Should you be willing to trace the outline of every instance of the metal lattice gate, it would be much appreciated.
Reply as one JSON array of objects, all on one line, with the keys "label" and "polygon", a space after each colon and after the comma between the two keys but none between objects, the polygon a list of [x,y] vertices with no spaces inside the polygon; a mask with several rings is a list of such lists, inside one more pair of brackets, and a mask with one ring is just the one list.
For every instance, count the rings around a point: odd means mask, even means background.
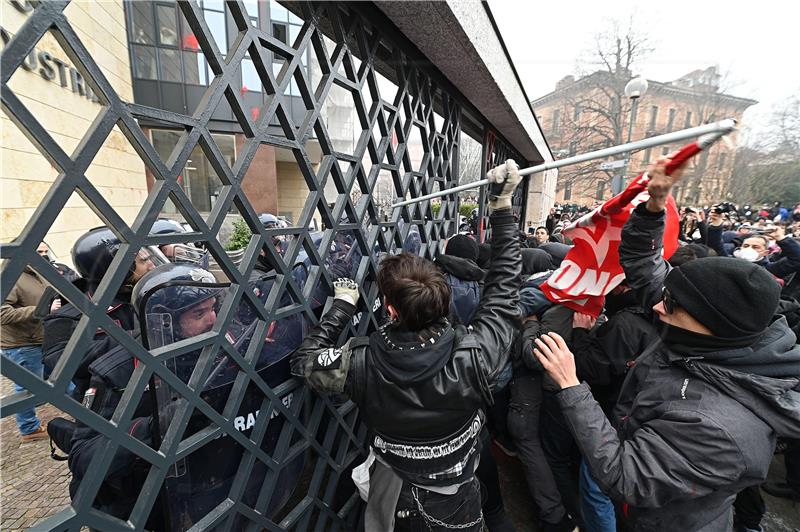
[{"label": "metal lattice gate", "polygon": [[[39,525],[48,530],[79,530],[81,526],[110,530],[141,529],[163,499],[165,487],[194,454],[224,437],[238,446],[241,455],[233,481],[203,515],[187,517],[174,527],[195,529],[350,530],[357,528],[362,504],[349,478],[350,469],[363,458],[366,430],[353,403],[316,395],[294,379],[275,384],[255,368],[252,353],[240,354],[224,334],[238,305],[247,304],[256,309],[260,334],[275,320],[298,315],[313,323],[322,309],[314,306],[312,292],[331,287],[330,256],[338,235],[352,235],[351,245],[358,250],[353,272],[361,293],[360,316],[348,333],[365,335],[379,323],[379,301],[375,277],[379,252],[398,252],[410,238],[417,253],[432,258],[443,240],[457,231],[458,201],[455,196],[443,198],[437,210],[430,201],[395,210],[384,220],[373,195],[379,175],[390,175],[396,199],[421,195],[456,185],[462,100],[412,48],[369,16],[370,4],[310,3],[286,4],[305,22],[291,46],[252,26],[242,3],[226,2],[238,35],[225,56],[211,35],[200,6],[193,2],[178,2],[180,10],[214,76],[194,114],[184,115],[122,101],[63,13],[69,2],[41,1],[2,53],[2,109],[60,174],[16,241],[0,246],[3,265],[0,282],[4,299],[28,265],[83,314],[50,379],[43,379],[4,359],[1,374],[29,390],[2,398],[3,418],[46,402],[100,434],[103,440],[69,507]],[[220,309],[214,331],[178,345],[148,351],[105,314],[138,250],[143,246],[203,241],[231,286]],[[66,153],[7,83],[44,35],[52,33],[103,107],[73,154]],[[35,251],[74,192],[82,198],[123,243],[91,300],[63,278]],[[291,151],[309,192],[297,224],[285,229],[264,229],[241,184],[256,151],[262,143]],[[130,351],[139,361],[111,420],[105,420],[65,394],[95,331],[100,329]],[[117,126],[156,179],[133,224],[127,224],[86,174],[106,138]],[[131,513],[121,519],[93,508],[115,455],[124,448],[147,466]],[[184,399],[157,446],[128,435],[140,396],[156,381],[166,383]],[[180,174],[196,145],[202,148],[223,186],[210,215],[198,213],[180,182]],[[338,151],[324,115],[324,103],[334,86],[351,93],[360,133],[349,153]],[[284,254],[271,253],[278,276],[265,307],[246,286],[259,252],[278,234],[290,237]],[[223,98],[247,138],[234,165],[228,166],[208,126]],[[218,352],[236,361],[240,370],[221,408],[212,407],[196,385],[209,374]],[[238,210],[252,234],[240,264],[233,263],[217,237],[230,208]],[[258,115],[246,112],[236,80],[238,66],[246,56],[252,61],[264,88],[263,107]],[[169,158],[162,160],[139,125],[142,120],[166,124],[182,133]],[[168,200],[194,230],[180,235],[148,236],[148,231]],[[259,392],[255,411],[272,413],[255,417],[249,437],[234,426],[247,390]],[[202,350],[191,379],[186,383],[171,372],[169,361],[187,351]],[[484,148],[484,165],[506,158],[512,151],[499,140]],[[285,94],[290,83],[297,85],[304,109],[300,120]],[[312,84],[301,60],[304,54],[314,55],[322,76]],[[316,213],[325,225],[320,242],[311,238],[309,224]],[[307,277],[302,284],[291,273],[301,255],[308,262]],[[306,150],[310,138],[323,150],[319,163],[312,163]],[[378,73],[395,83],[396,94],[381,94]],[[408,150],[411,135],[420,137],[423,151],[418,158]],[[264,436],[277,423],[280,430],[275,442],[265,451]],[[186,433],[186,426],[199,415],[207,420],[202,430]],[[283,59],[278,74],[271,69],[275,55]],[[287,492],[276,509],[275,492]],[[299,459],[303,464],[303,475],[295,475]],[[514,202],[520,215],[521,193]],[[276,121],[282,134],[273,133]]]}]

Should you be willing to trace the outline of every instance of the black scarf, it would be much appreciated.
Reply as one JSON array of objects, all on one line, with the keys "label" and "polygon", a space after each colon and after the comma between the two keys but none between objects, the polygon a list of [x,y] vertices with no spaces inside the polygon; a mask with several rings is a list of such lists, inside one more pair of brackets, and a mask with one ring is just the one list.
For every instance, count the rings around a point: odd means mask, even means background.
[{"label": "black scarf", "polygon": [[763,332],[734,338],[725,338],[693,332],[679,327],[673,326],[658,320],[657,325],[662,338],[669,348],[676,353],[687,356],[695,356],[699,354],[723,351],[752,345],[762,336]]}]

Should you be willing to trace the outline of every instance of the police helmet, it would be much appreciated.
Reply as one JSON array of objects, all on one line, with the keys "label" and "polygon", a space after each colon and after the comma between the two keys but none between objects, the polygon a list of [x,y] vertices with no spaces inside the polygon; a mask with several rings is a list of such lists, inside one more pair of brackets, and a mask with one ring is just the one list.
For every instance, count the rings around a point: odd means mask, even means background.
[{"label": "police helmet", "polygon": [[274,215],[270,213],[263,213],[259,215],[259,220],[262,225],[265,229],[268,229],[280,227],[280,222],[278,218]]},{"label": "police helmet", "polygon": [[179,233],[184,233],[185,230],[181,224],[174,220],[163,218],[159,218],[154,223],[150,231],[150,235],[172,234]]},{"label": "police helmet", "polygon": [[[73,246],[71,252],[72,260],[79,274],[88,281],[99,282],[107,271],[121,244],[117,236],[107,227],[98,227],[91,230],[79,237]],[[130,273],[134,272],[134,265],[131,265]]]},{"label": "police helmet", "polygon": [[141,278],[134,287],[132,295],[132,302],[140,322],[144,327],[148,348],[158,347],[179,339],[182,336],[179,331],[167,334],[163,326],[165,316],[169,319],[170,327],[177,322],[183,313],[198,304],[218,296],[229,284],[219,283],[209,271],[192,264],[179,264],[171,263],[156,267]]}]

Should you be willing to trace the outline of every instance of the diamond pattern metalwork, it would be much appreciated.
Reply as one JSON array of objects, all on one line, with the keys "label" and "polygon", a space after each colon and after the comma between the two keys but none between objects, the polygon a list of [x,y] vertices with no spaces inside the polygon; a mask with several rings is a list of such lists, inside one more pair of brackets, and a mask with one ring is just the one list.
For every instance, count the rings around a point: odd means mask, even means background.
[{"label": "diamond pattern metalwork", "polygon": [[[419,196],[456,185],[461,108],[467,104],[408,44],[369,16],[370,5],[295,2],[286,4],[305,22],[295,42],[289,46],[251,25],[243,4],[231,0],[226,6],[239,32],[224,60],[196,2],[180,1],[180,8],[215,76],[197,110],[191,117],[122,101],[63,13],[68,1],[41,2],[3,52],[0,65],[3,110],[60,173],[18,240],[1,246],[0,293],[4,299],[25,267],[29,265],[84,314],[53,375],[46,382],[11,362],[3,361],[2,374],[29,390],[2,399],[2,417],[46,401],[106,437],[69,508],[39,524],[41,529],[78,530],[83,526],[119,530],[141,529],[163,495],[165,482],[186,458],[220,437],[233,439],[243,450],[234,484],[211,512],[183,525],[195,529],[354,530],[360,518],[361,502],[349,479],[349,470],[365,456],[366,430],[353,403],[315,395],[295,379],[272,387],[254,368],[255,348],[241,355],[223,335],[238,305],[250,305],[258,315],[260,335],[274,319],[301,314],[313,322],[318,319],[308,294],[319,282],[331,287],[331,274],[324,266],[337,233],[352,231],[361,256],[356,276],[361,294],[362,318],[348,333],[364,335],[379,323],[373,304],[379,296],[375,280],[378,252],[397,252],[411,235],[419,234],[421,256],[434,257],[443,240],[457,231],[458,195],[444,197],[437,215],[430,200],[391,211],[389,220],[382,220],[374,197],[379,175],[389,176],[397,198]],[[203,241],[232,285],[220,311],[214,334],[203,334],[182,346],[147,350],[112,321],[105,312],[140,246],[165,243],[165,237],[148,237],[148,230],[169,198],[195,231],[171,238],[172,242]],[[74,154],[67,155],[6,84],[45,32],[52,33],[104,106]],[[259,251],[270,241],[275,230],[264,230],[240,183],[261,143],[291,150],[310,192],[296,226],[283,232],[293,235],[284,256],[273,254],[279,279],[264,307],[246,285]],[[35,251],[72,193],[77,193],[124,242],[108,273],[91,300],[57,274]],[[101,418],[64,394],[96,329],[100,328],[129,350],[139,362],[111,421]],[[115,124],[155,176],[155,184],[135,221],[129,227],[84,174]],[[129,519],[120,519],[91,508],[116,452],[124,448],[151,465]],[[161,441],[151,446],[127,434],[140,398],[155,380],[165,383],[186,400],[175,414]],[[196,145],[201,146],[224,186],[209,216],[200,215],[179,183],[179,176]],[[324,105],[334,85],[350,93],[361,133],[349,154],[337,150],[325,119]],[[247,139],[232,168],[227,165],[209,130],[209,120],[224,97]],[[197,387],[210,374],[216,353],[224,353],[241,368],[224,408],[219,412],[201,397]],[[216,237],[231,206],[238,209],[253,235],[240,264],[233,263]],[[236,83],[237,69],[248,51],[265,89],[264,107],[257,113],[246,112]],[[183,132],[168,161],[160,159],[136,119],[158,120]],[[281,510],[268,508],[282,471],[299,456],[308,456],[300,487]],[[260,410],[278,414],[258,416],[249,438],[231,425],[247,390],[254,387],[263,397]],[[203,349],[188,384],[171,372],[167,361],[194,349]],[[490,133],[484,146],[488,166],[515,155],[509,146]],[[297,83],[306,112],[296,123],[284,92],[292,79]],[[309,278],[303,288],[292,278],[292,267],[302,251],[310,258]],[[283,419],[280,437],[270,456],[261,447],[268,425]],[[319,61],[322,77],[312,84],[300,58],[310,50]],[[312,242],[308,227],[317,212],[326,228],[319,247]],[[312,164],[305,148],[311,138],[319,142],[323,155],[319,164]],[[205,416],[208,428],[184,437],[191,416]],[[244,489],[257,466],[264,476],[255,496]],[[272,53],[285,59],[279,74],[272,74]],[[269,134],[268,125],[278,120],[283,136]],[[515,212],[522,215],[524,191],[515,198]],[[393,80],[396,87],[382,93],[381,78]],[[329,181],[336,187],[336,197],[324,195]],[[283,293],[289,293],[292,304],[280,306]],[[415,137],[421,146],[411,148]]]}]

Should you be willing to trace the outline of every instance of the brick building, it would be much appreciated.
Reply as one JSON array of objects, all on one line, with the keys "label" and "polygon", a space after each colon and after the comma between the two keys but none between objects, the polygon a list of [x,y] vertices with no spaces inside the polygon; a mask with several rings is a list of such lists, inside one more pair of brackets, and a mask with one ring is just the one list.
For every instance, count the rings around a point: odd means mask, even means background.
[{"label": "brick building", "polygon": [[[624,96],[623,88],[631,77],[629,73],[621,75],[600,71],[578,79],[568,76],[558,82],[554,91],[533,101],[532,105],[557,158],[596,150],[627,142],[632,103]],[[697,70],[673,81],[663,82],[648,80],[649,89],[638,101],[631,139],[635,140],[679,130],[730,117],[740,121],[744,110],[758,102],[754,100],[725,94],[720,88],[720,76],[714,66],[702,70]],[[678,202],[685,205],[711,203],[726,196],[733,166],[736,138],[733,134],[733,146],[718,143],[692,161],[675,193]],[[617,156],[616,160],[596,161],[561,169],[555,201],[588,205],[611,196],[611,179],[621,171],[622,156]],[[643,171],[658,156],[679,149],[679,144],[646,149],[632,154],[626,173],[627,179]]]}]

